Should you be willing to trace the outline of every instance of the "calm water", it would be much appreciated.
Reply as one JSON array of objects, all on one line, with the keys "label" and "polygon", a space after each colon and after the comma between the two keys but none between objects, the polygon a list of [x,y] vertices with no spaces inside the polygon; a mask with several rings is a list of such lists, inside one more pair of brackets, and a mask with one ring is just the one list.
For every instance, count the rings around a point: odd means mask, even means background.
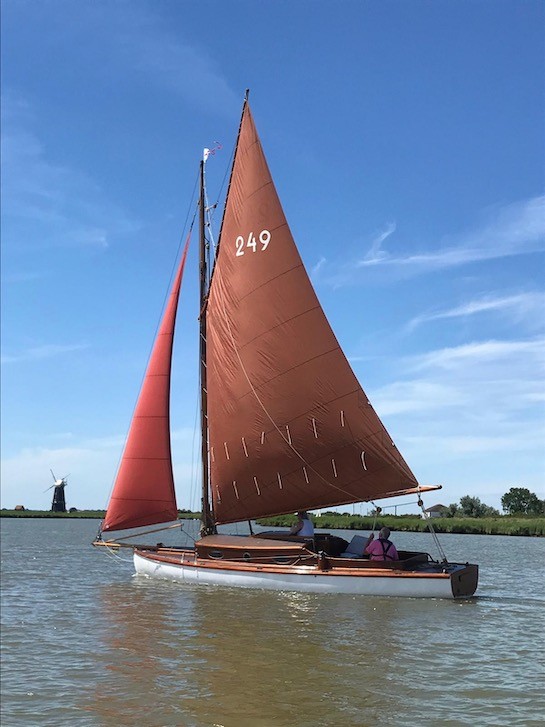
[{"label": "calm water", "polygon": [[[458,535],[442,536],[441,542],[449,558],[478,562],[482,568],[478,597],[464,602],[262,592],[173,584],[134,577],[128,554],[119,560],[90,547],[98,521],[2,519],[2,727],[80,726],[201,727],[342,727],[440,725],[542,725],[544,716],[545,543],[543,539]],[[432,551],[431,537],[423,534],[396,533],[397,547]]]}]

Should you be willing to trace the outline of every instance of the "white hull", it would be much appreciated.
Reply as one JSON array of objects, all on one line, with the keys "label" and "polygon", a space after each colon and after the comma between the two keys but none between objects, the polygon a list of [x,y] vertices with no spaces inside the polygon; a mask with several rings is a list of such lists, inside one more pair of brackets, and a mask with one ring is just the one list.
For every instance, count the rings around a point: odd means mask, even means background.
[{"label": "white hull", "polygon": [[435,574],[413,576],[408,573],[397,573],[345,575],[329,572],[320,572],[315,568],[308,568],[308,572],[287,573],[283,572],[268,572],[253,570],[235,570],[190,564],[173,564],[155,561],[149,557],[144,557],[134,552],[134,563],[136,572],[153,578],[170,580],[187,583],[264,589],[282,591],[325,593],[341,593],[359,595],[399,597],[454,598],[449,575],[439,576]]}]

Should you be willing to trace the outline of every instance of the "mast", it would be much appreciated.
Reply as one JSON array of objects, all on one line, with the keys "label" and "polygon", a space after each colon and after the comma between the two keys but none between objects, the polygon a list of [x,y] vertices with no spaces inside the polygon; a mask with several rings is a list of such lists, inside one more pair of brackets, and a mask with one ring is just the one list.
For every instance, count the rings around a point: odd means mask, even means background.
[{"label": "mast", "polygon": [[[212,534],[216,532],[216,527],[210,504],[209,471],[208,445],[209,441],[208,428],[207,373],[207,348],[206,337],[207,333],[206,312],[209,289],[207,278],[207,249],[205,217],[206,213],[205,180],[205,162],[203,158],[200,163],[200,199],[199,203],[200,211],[200,300],[199,339],[201,402],[201,451],[202,473],[201,524],[201,536]],[[249,89],[246,89],[235,149],[235,156],[238,144],[244,111],[248,101]],[[234,168],[231,168],[231,175],[227,192],[228,197]],[[218,243],[218,250],[220,245],[223,225],[223,218]]]},{"label": "mast", "polygon": [[206,248],[205,205],[204,160],[200,161],[200,213],[199,217],[200,223],[200,306],[199,329],[200,380],[201,392],[201,445],[202,479],[201,524],[201,536],[212,534],[215,530],[214,523],[210,506],[209,489],[208,435],[207,392],[206,347],[206,316],[207,282],[207,261]]}]

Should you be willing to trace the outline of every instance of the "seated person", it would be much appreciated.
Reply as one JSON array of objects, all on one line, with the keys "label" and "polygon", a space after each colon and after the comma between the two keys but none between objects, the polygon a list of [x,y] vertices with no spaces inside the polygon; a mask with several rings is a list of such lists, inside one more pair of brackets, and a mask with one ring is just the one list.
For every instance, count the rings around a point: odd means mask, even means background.
[{"label": "seated person", "polygon": [[290,534],[305,537],[314,537],[314,526],[308,515],[307,511],[300,511],[297,513],[298,521],[294,524],[290,530]]},{"label": "seated person", "polygon": [[374,541],[374,533],[371,533],[364,549],[364,554],[368,554],[371,560],[378,561],[395,561],[399,560],[398,553],[393,543],[388,539],[390,535],[390,529],[384,526],[380,531],[378,540]]}]

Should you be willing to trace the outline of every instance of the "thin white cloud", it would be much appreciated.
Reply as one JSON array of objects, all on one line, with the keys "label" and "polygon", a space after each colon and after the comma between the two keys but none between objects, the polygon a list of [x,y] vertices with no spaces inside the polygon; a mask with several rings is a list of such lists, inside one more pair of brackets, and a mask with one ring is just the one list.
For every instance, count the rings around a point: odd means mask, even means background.
[{"label": "thin white cloud", "polygon": [[[2,184],[3,242],[6,247],[16,240],[18,249],[40,247],[88,247],[107,248],[112,237],[137,230],[140,226],[109,201],[92,179],[74,168],[59,164],[48,157],[47,150],[32,129],[33,122],[29,105],[8,91],[2,95]],[[39,224],[40,234],[37,240],[35,224]]]},{"label": "thin white cloud", "polygon": [[16,284],[30,282],[47,277],[46,273],[35,272],[29,271],[25,271],[17,273],[9,273],[2,277],[2,284]]},{"label": "thin white cloud", "polygon": [[[465,318],[483,313],[496,312],[508,313],[519,319],[530,314],[534,311],[545,311],[545,294],[533,292],[500,297],[487,296],[473,300],[451,309],[423,314],[412,319],[407,326],[407,330],[413,330],[424,323],[442,319]],[[538,320],[542,320],[541,314]]]},{"label": "thin white cloud", "polygon": [[376,255],[375,242],[365,257],[356,263],[356,267],[381,266],[397,268],[405,274],[422,274],[481,261],[531,253],[545,250],[545,196],[540,196],[487,211],[488,221],[479,227],[464,234],[442,240],[436,251],[400,256],[391,255],[380,248],[380,254]]},{"label": "thin white cloud", "polygon": [[381,249],[383,242],[395,232],[396,228],[396,222],[391,222],[386,225],[384,230],[381,231],[373,240],[370,248],[363,261],[358,264],[361,265],[371,265],[378,264],[388,258],[388,254]]},{"label": "thin white cloud", "polygon": [[315,264],[311,270],[310,276],[312,277],[317,276],[326,263],[326,259],[325,257],[321,257],[317,263]]},{"label": "thin white cloud", "polygon": [[143,33],[139,32],[139,28],[132,26],[130,34],[125,34],[125,43],[123,48],[127,62],[148,79],[171,90],[186,98],[189,102],[215,114],[221,113],[231,116],[238,114],[242,96],[233,92],[218,65],[204,48],[198,46],[169,35],[166,28],[158,28],[151,34],[148,29]]},{"label": "thin white cloud", "polygon": [[89,344],[71,344],[67,345],[49,344],[29,348],[19,353],[2,355],[1,360],[1,364],[9,364],[36,361],[62,356],[89,348]]},{"label": "thin white cloud", "polygon": [[400,362],[407,378],[374,390],[367,390],[371,401],[403,453],[417,472],[439,471],[458,469],[463,470],[462,458],[482,455],[490,465],[495,467],[491,454],[503,462],[506,453],[524,452],[535,464],[531,479],[537,481],[545,468],[543,445],[545,438],[544,380],[545,338],[527,341],[485,341],[434,351]]},{"label": "thin white cloud", "polygon": [[530,392],[526,395],[526,399],[530,402],[535,403],[545,403],[545,390],[541,390],[543,391],[538,391]]},{"label": "thin white cloud", "polygon": [[389,416],[407,413],[426,412],[453,406],[464,406],[469,403],[469,397],[454,384],[439,381],[435,382],[423,379],[415,379],[410,381],[396,382],[373,392],[372,401],[381,416]]},{"label": "thin white cloud", "polygon": [[539,362],[542,367],[545,362],[545,337],[531,340],[511,341],[498,341],[494,340],[470,343],[455,347],[446,348],[426,353],[413,358],[413,366],[415,370],[434,368],[439,368],[447,370],[463,367],[473,366],[484,363],[494,363],[516,358],[520,363],[521,359]]},{"label": "thin white cloud", "polygon": [[501,454],[524,451],[536,451],[540,447],[545,433],[543,428],[530,432],[522,425],[509,427],[508,431],[500,433],[496,430],[489,435],[472,433],[468,435],[460,434],[456,435],[412,437],[408,437],[407,441],[413,446],[431,451],[447,451],[453,455],[462,455],[500,453]]},{"label": "thin white cloud", "polygon": [[[104,71],[110,79],[117,74],[117,80],[125,85],[134,84],[146,102],[154,88],[167,89],[170,95],[174,94],[186,101],[188,106],[186,114],[195,108],[213,114],[216,119],[220,114],[236,120],[240,110],[244,88],[233,91],[215,48],[207,44],[206,23],[215,22],[213,17],[203,16],[203,33],[199,38],[193,34],[188,36],[174,30],[156,4],[138,0],[119,0],[118,2],[98,3],[61,4],[63,16],[68,12],[77,16],[77,22],[72,26],[83,29],[78,39],[90,57],[95,58],[96,48],[89,46],[90,28],[100,39],[101,67],[99,73]],[[59,38],[61,44],[65,38]]]}]

